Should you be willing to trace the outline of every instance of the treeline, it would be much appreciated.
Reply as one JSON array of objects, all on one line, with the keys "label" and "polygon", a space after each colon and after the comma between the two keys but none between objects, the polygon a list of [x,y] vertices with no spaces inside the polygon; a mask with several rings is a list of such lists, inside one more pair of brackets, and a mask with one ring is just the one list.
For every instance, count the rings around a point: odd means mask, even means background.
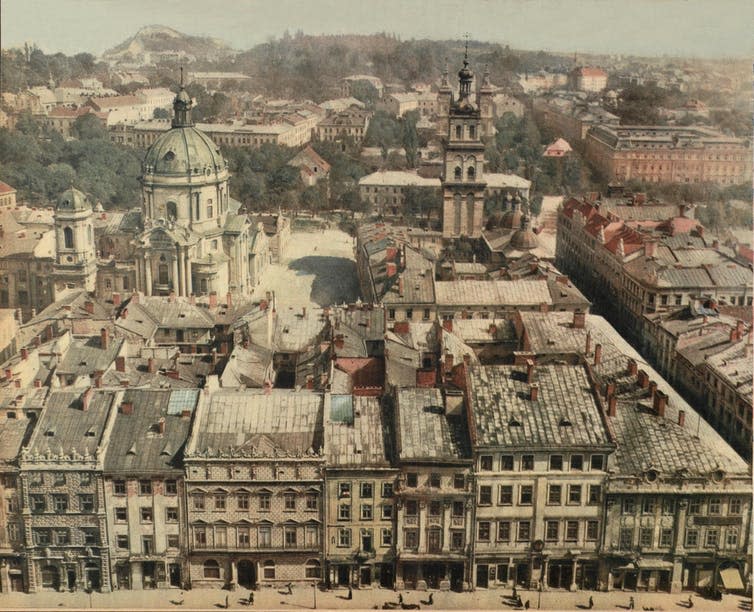
[{"label": "treeline", "polygon": [[9,92],[18,92],[30,87],[41,86],[47,86],[51,78],[57,84],[64,80],[76,78],[93,77],[99,73],[106,74],[107,69],[105,64],[97,63],[94,56],[89,53],[80,53],[72,56],[68,56],[62,53],[46,54],[35,46],[26,45],[24,49],[16,49],[2,50],[0,57],[2,68],[2,90]]},{"label": "treeline", "polygon": [[16,188],[19,193],[19,200],[40,205],[52,205],[64,190],[73,186],[90,195],[94,202],[101,202],[105,208],[113,207],[126,208],[138,205],[140,201],[140,190],[139,177],[144,151],[120,146],[110,142],[106,131],[95,117],[86,115],[76,120],[74,130],[78,140],[65,141],[60,134],[46,129],[43,124],[29,115],[18,118],[15,130],[0,129],[0,179]]}]

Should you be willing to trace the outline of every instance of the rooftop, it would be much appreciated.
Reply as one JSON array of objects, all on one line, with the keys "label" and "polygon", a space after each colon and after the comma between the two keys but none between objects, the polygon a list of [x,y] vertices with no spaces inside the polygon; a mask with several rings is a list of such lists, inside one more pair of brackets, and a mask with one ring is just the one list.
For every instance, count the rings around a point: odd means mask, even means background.
[{"label": "rooftop", "polygon": [[392,436],[379,399],[375,397],[357,397],[349,395],[331,395],[331,410],[325,417],[325,450],[329,467],[336,468],[358,467],[363,468],[389,468],[392,449]]}]

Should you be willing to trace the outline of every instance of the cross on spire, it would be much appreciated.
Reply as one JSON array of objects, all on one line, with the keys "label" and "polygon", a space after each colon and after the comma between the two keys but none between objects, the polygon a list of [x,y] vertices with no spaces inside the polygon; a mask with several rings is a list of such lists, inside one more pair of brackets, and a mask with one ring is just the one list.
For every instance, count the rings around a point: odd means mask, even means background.
[{"label": "cross on spire", "polygon": [[468,61],[468,52],[469,34],[468,32],[464,34],[465,40],[465,52],[464,59]]},{"label": "cross on spire", "polygon": [[181,65],[180,70],[180,86],[182,87],[184,86],[183,75],[183,68]]}]

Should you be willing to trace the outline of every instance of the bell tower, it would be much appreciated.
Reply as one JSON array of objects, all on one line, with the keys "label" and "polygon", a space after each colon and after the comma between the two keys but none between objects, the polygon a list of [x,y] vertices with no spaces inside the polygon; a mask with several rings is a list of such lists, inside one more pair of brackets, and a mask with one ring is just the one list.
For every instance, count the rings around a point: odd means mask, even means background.
[{"label": "bell tower", "polygon": [[479,107],[472,101],[471,87],[474,75],[468,65],[468,40],[462,69],[458,72],[459,88],[457,100],[450,104],[446,133],[443,139],[444,158],[442,182],[443,192],[443,238],[457,238],[461,236],[476,237],[481,235],[486,184],[484,180],[484,145],[481,139],[481,115]]},{"label": "bell tower", "polygon": [[92,220],[93,216],[92,206],[87,196],[72,186],[60,196],[55,211],[54,219],[56,243],[56,257],[53,271],[54,281],[54,300],[58,299],[68,291],[76,289],[85,289],[91,293],[95,290],[97,266],[95,245]]}]

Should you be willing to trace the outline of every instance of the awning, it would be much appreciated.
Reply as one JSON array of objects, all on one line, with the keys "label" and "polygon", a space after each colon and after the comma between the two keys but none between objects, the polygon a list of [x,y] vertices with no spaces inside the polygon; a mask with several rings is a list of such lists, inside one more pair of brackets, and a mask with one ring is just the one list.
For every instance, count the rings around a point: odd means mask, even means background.
[{"label": "awning", "polygon": [[657,559],[640,559],[636,562],[638,569],[645,569],[668,570],[672,570],[673,566],[673,563],[669,561],[665,561]]},{"label": "awning", "polygon": [[739,570],[733,567],[720,570],[720,576],[724,587],[728,590],[744,590],[744,585],[741,578]]}]

